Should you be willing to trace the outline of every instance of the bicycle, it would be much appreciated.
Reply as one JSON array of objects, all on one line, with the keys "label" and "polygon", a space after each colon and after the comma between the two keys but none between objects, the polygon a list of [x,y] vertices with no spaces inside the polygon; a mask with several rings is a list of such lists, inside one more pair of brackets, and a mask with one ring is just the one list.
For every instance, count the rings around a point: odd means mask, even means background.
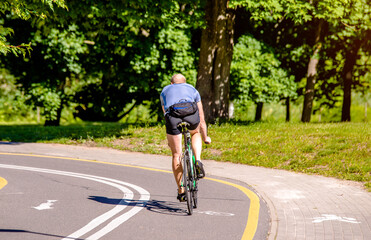
[{"label": "bicycle", "polygon": [[183,136],[184,144],[184,150],[182,156],[181,162],[183,167],[183,174],[182,178],[181,185],[185,190],[186,202],[187,200],[188,215],[192,215],[193,211],[193,208],[197,208],[198,177],[197,176],[195,164],[195,157],[192,151],[190,131],[189,133],[188,129],[189,123],[185,122],[181,122],[178,126],[181,130]]}]

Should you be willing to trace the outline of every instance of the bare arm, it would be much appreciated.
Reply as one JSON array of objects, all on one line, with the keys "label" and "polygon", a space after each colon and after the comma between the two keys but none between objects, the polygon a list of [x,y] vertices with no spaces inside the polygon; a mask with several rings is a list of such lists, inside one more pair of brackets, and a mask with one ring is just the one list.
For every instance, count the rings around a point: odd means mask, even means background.
[{"label": "bare arm", "polygon": [[200,120],[200,133],[204,142],[207,144],[209,144],[211,143],[211,139],[207,134],[207,125],[205,121],[204,111],[203,110],[203,106],[201,101],[200,100],[197,104],[199,112]]},{"label": "bare arm", "polygon": [[162,109],[164,114],[165,114],[165,110],[163,105],[162,104]]}]

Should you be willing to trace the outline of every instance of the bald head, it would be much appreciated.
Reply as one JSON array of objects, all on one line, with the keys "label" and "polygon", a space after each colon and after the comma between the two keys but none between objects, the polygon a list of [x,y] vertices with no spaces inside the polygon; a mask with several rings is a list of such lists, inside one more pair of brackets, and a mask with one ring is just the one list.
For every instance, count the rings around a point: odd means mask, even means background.
[{"label": "bald head", "polygon": [[174,75],[173,75],[171,79],[171,83],[176,84],[182,83],[186,83],[186,78],[181,74],[176,74]]}]

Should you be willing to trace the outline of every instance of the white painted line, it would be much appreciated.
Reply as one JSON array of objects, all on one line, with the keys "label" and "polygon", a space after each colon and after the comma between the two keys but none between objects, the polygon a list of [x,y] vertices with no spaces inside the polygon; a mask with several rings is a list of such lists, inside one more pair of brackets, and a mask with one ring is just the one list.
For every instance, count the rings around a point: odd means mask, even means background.
[{"label": "white painted line", "polygon": [[[120,184],[124,184],[134,189],[140,193],[140,197],[135,206],[131,210],[124,214],[118,217],[113,220],[106,226],[96,233],[86,239],[92,240],[101,238],[103,236],[119,226],[120,225],[129,219],[144,208],[150,198],[150,193],[144,189],[136,185],[135,185],[117,180],[113,179],[110,180],[112,181]],[[108,178],[100,177],[98,178],[102,179],[106,179]],[[131,202],[127,202],[128,205]]]},{"label": "white painted line", "polygon": [[129,219],[144,208],[146,204],[146,203],[149,199],[149,194],[147,195],[141,195],[141,197],[136,205],[136,206],[126,213],[116,218],[99,231],[94,234],[87,239],[92,240],[98,239],[102,237]]},{"label": "white painted line", "polygon": [[143,209],[150,197],[149,192],[142,188],[136,185],[113,179],[91,175],[69,172],[55,170],[12,165],[0,164],[0,168],[4,168],[22,170],[47,173],[81,178],[99,182],[115,187],[121,190],[124,194],[119,204],[109,211],[99,216],[91,221],[86,225],[82,228],[76,231],[64,239],[76,239],[89,232],[96,228],[126,208],[134,196],[133,192],[124,186],[130,187],[134,189],[139,192],[141,196],[136,206],[126,213],[118,217],[110,222],[110,223],[95,234],[91,235],[92,239],[98,239],[114,229],[127,220]]},{"label": "white painted line", "polygon": [[52,205],[58,200],[47,200],[47,202],[45,203],[43,203],[36,207],[32,207],[35,209],[40,210],[46,210],[53,209]]},{"label": "white painted line", "polygon": [[[144,208],[150,198],[150,193],[146,190],[136,185],[121,181],[113,179],[102,177],[97,177],[98,179],[105,180],[120,184],[125,185],[132,188],[138,192],[139,192],[140,196],[140,197],[135,207],[126,213],[118,217],[113,220],[106,226],[96,233],[86,239],[98,239],[102,237],[106,234],[110,232],[129,219]],[[133,197],[129,198],[122,199],[118,205],[123,205],[126,207],[129,203],[130,205],[130,201]],[[69,236],[64,240],[70,239],[70,238],[73,234]],[[74,238],[78,238],[85,234],[84,232],[84,234]]]}]

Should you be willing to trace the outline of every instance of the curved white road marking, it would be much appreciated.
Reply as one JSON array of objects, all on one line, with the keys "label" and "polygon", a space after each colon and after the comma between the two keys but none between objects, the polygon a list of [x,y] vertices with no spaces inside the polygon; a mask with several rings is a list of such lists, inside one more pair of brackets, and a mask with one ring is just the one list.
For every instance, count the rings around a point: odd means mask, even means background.
[{"label": "curved white road marking", "polygon": [[[144,208],[150,198],[150,196],[149,192],[142,188],[138,186],[128,183],[113,179],[110,180],[117,183],[125,184],[139,192],[141,196],[140,197],[135,206],[131,210],[124,214],[116,218],[99,231],[88,238],[89,240],[98,239],[114,229],[126,221]],[[103,178],[101,179],[105,179],[107,178]]]},{"label": "curved white road marking", "polygon": [[113,179],[91,175],[70,172],[47,169],[29,167],[12,165],[0,164],[0,168],[4,168],[30,171],[69,176],[81,178],[99,182],[115,187],[121,190],[124,194],[120,202],[114,208],[107,212],[99,216],[91,221],[86,225],[82,228],[73,233],[64,239],[76,239],[89,232],[96,228],[126,208],[134,196],[133,192],[124,186],[130,187],[134,189],[139,192],[141,196],[137,204],[128,212],[123,214],[111,221],[108,225],[104,227],[99,231],[87,239],[98,239],[111,231],[143,209],[150,197],[149,192],[142,188],[136,185]]},{"label": "curved white road marking", "polygon": [[[77,177],[81,178],[95,181],[110,185],[119,189],[124,193],[124,195],[118,205],[109,211],[101,215],[94,219],[85,226],[68,236],[66,239],[78,238],[92,230],[107,221],[112,217],[120,212],[126,208],[128,204],[125,204],[125,200],[129,200],[133,199],[133,193],[127,188],[117,184],[110,182],[102,180],[101,177],[90,175],[76,173],[70,172],[59,171],[57,170],[36,168],[20,166],[12,165],[8,165],[0,164],[0,167],[13,169],[47,173],[68,176]],[[114,181],[114,179],[110,179],[106,179]]]},{"label": "curved white road marking", "polygon": [[[140,198],[134,208],[113,220],[106,226],[96,233],[86,239],[93,240],[98,239],[111,231],[143,209],[150,198],[150,193],[144,189],[136,185],[113,179],[102,177],[96,177],[103,180],[109,180],[109,181],[125,185],[134,189],[140,193]],[[78,238],[88,232],[83,229],[89,225],[94,225],[95,219],[83,228],[70,235],[62,240],[66,240],[71,239]],[[125,205],[125,207],[129,204],[131,199],[125,198],[127,199],[122,199],[118,205]],[[109,219],[105,220],[106,221]]]}]

